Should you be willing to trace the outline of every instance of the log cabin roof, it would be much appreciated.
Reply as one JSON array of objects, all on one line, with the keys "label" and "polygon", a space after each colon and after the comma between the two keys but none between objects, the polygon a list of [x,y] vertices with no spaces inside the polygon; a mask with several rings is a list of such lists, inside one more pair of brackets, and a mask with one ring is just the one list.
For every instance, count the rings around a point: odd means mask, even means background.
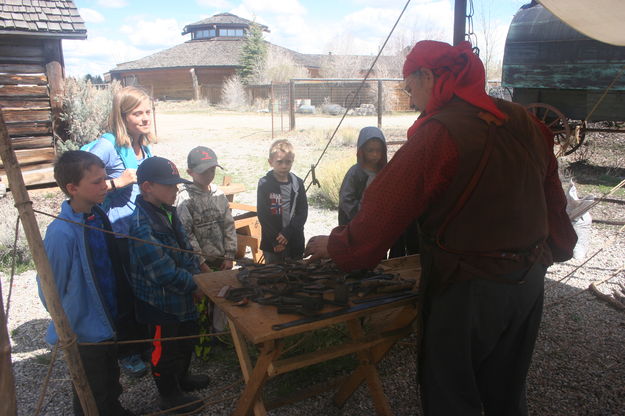
[{"label": "log cabin roof", "polygon": [[0,5],[0,34],[25,35],[31,35],[62,38],[87,39],[87,29],[73,1],[69,0],[1,0]]}]

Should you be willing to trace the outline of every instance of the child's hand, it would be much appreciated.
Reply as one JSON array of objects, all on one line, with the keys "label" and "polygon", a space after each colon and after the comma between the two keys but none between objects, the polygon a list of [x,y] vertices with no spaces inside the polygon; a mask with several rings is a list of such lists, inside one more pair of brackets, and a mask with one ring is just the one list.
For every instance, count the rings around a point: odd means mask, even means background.
[{"label": "child's hand", "polygon": [[199,303],[205,296],[201,289],[197,288],[196,291],[194,291],[192,295],[193,297],[194,302]]},{"label": "child's hand", "polygon": [[279,253],[285,250],[286,249],[286,245],[279,244],[273,247],[275,253]]},{"label": "child's hand", "polygon": [[229,270],[233,268],[233,261],[231,260],[225,259],[222,264],[220,269],[223,270]]},{"label": "child's hand", "polygon": [[276,241],[281,245],[286,246],[288,243],[288,241],[285,236],[281,233],[280,232],[276,238]]},{"label": "child's hand", "polygon": [[203,273],[213,272],[212,271],[211,269],[205,262],[200,265],[200,271]]}]

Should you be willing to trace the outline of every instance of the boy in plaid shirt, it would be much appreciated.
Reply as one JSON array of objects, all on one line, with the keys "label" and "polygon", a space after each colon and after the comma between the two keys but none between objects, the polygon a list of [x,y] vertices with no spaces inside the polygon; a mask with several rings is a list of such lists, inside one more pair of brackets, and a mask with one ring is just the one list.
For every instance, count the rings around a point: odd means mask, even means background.
[{"label": "boy in plaid shirt", "polygon": [[[137,300],[136,314],[138,322],[148,324],[151,337],[158,338],[178,337],[198,334],[197,313],[193,298],[201,295],[192,276],[200,271],[197,256],[193,254],[130,239],[129,244],[131,284]],[[129,235],[171,247],[192,250],[173,204],[177,193],[177,184],[190,182],[181,178],[174,163],[158,156],[144,160],[137,171],[137,179],[141,192],[136,201],[136,207],[131,218]],[[152,374],[161,397],[160,404],[161,410],[187,404],[176,412],[190,412],[198,409],[203,403],[188,404],[197,400],[195,396],[185,394],[185,392],[208,387],[208,376],[189,375],[188,370],[195,339],[154,341],[151,359]]]}]

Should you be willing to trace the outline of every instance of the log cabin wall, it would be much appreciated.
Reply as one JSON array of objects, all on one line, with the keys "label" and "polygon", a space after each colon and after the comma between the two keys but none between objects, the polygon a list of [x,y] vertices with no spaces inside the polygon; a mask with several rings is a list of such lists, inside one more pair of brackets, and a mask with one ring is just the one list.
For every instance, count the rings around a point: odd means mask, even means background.
[{"label": "log cabin wall", "polygon": [[[125,85],[135,85],[143,87],[156,100],[190,100],[194,98],[193,81],[190,68],[184,68],[171,68],[148,70],[134,70],[119,72],[111,72],[111,77],[120,81]],[[236,68],[195,68],[197,78],[200,90],[200,99],[204,99],[213,104],[221,103],[221,92],[225,80],[236,73]]]},{"label": "log cabin wall", "polygon": [[[15,153],[23,174],[26,185],[53,183],[53,165],[55,154],[53,135],[53,120],[60,113],[61,101],[50,97],[61,97],[63,71],[60,39],[47,39],[19,36],[2,36],[0,40],[0,104]],[[0,162],[0,176],[3,182],[8,185],[4,167]]]}]

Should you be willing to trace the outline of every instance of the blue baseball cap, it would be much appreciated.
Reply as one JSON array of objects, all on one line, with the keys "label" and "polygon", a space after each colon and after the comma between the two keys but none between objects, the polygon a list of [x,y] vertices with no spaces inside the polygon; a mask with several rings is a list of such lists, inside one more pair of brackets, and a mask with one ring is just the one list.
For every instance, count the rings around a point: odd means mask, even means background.
[{"label": "blue baseball cap", "polygon": [[169,160],[161,157],[154,156],[146,159],[140,164],[137,173],[137,181],[139,185],[147,181],[166,185],[184,183],[191,184],[192,182],[180,177],[179,172],[175,164]]}]

